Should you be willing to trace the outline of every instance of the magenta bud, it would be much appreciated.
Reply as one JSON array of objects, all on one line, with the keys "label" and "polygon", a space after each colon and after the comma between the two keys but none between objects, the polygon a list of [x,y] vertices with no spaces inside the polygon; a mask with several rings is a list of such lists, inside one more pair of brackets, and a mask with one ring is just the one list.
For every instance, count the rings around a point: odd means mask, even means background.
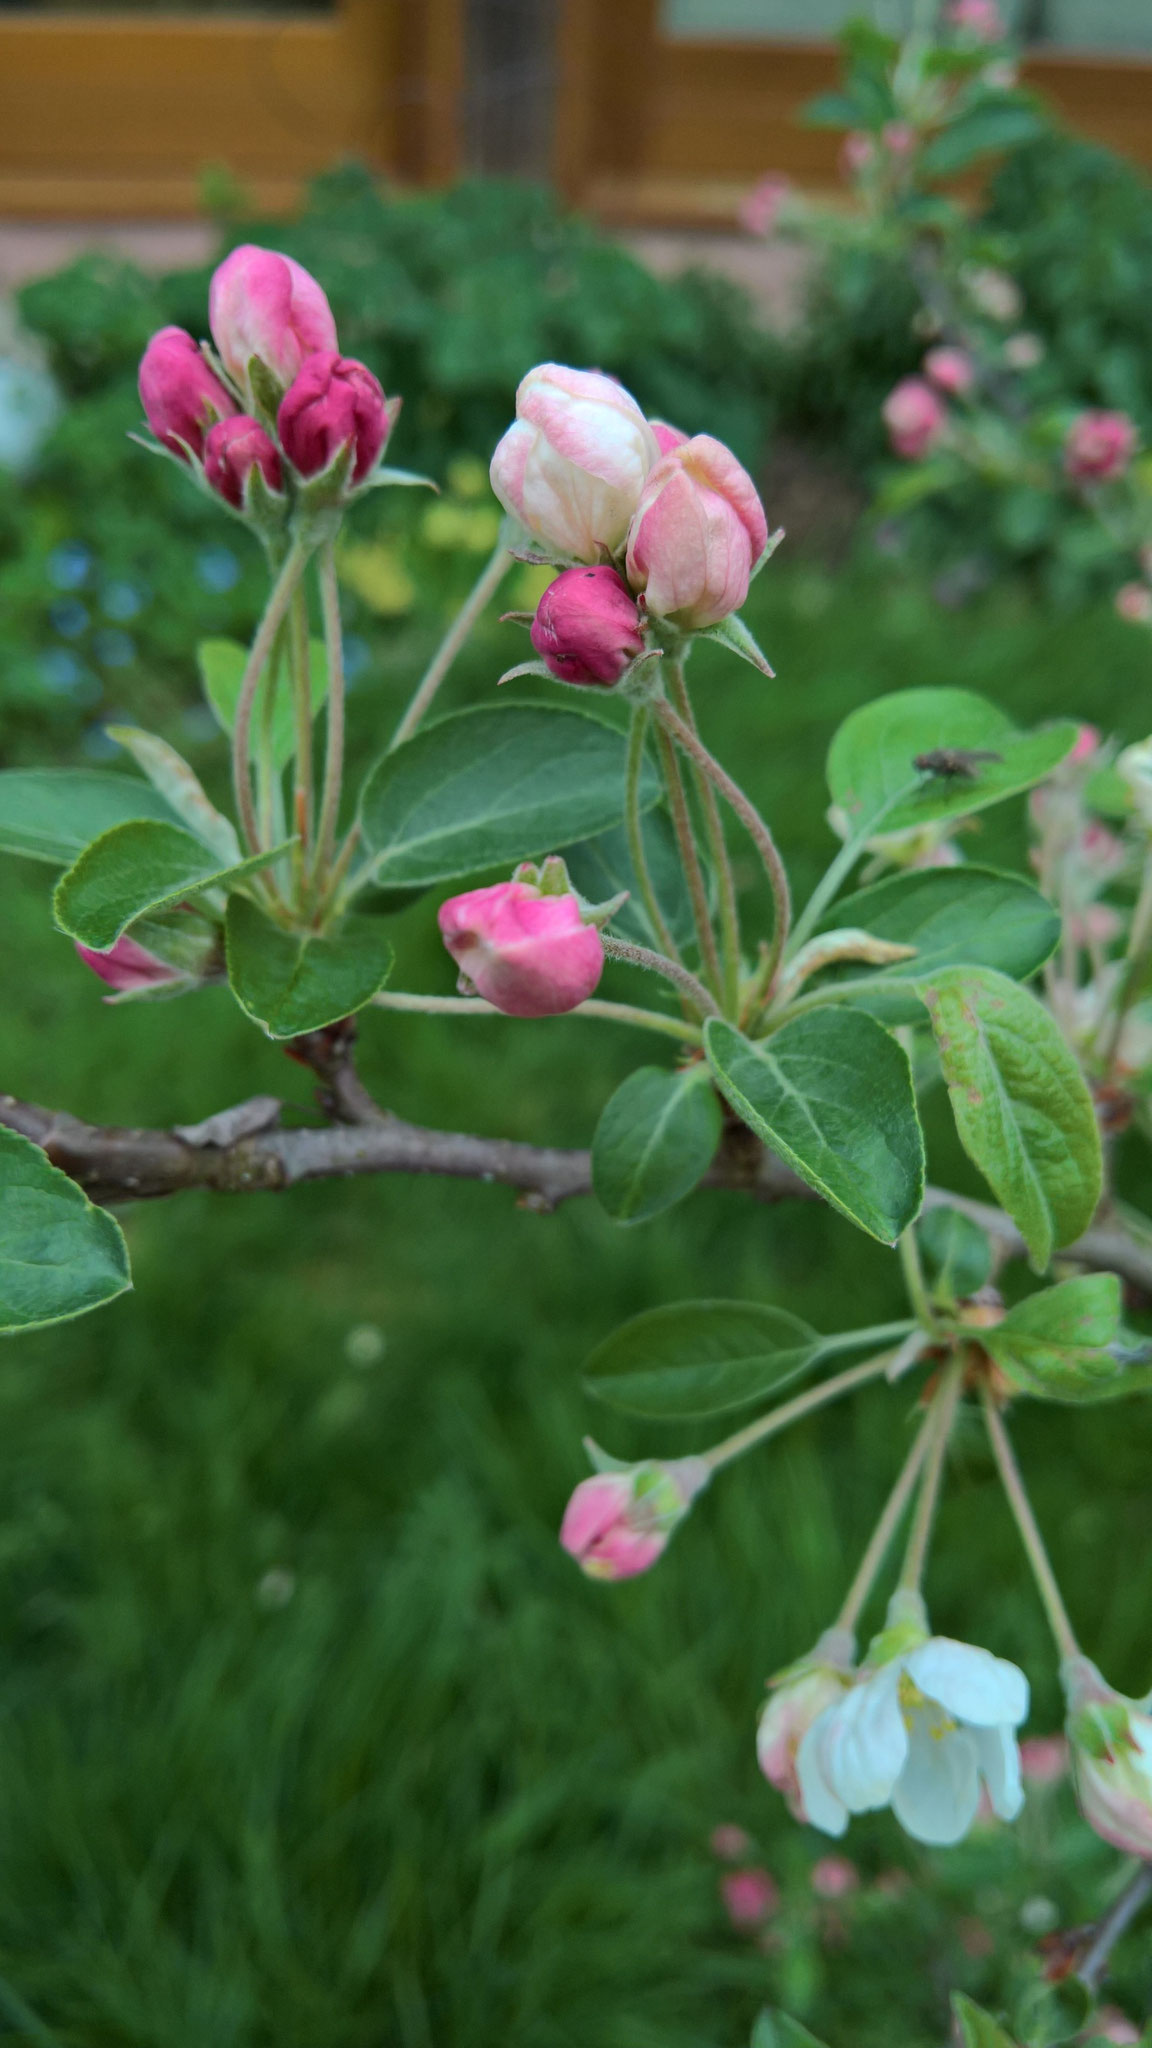
[{"label": "magenta bud", "polygon": [[690,631],[703,631],[739,609],[747,595],[751,574],[767,544],[767,520],[753,481],[729,449],[709,435],[697,435],[663,453],[647,477],[628,532],[626,564],[630,585],[645,595],[647,611]]},{"label": "magenta bud", "polygon": [[437,915],[444,943],[461,970],[461,980],[503,1013],[523,1017],[542,1017],[571,1011],[594,992],[603,969],[603,946],[596,926],[585,922],[574,894],[545,894],[532,883],[513,881],[477,889],[447,900]]},{"label": "magenta bud", "polygon": [[532,645],[553,675],[567,683],[608,686],[614,684],[645,647],[638,605],[618,574],[609,566],[572,568],[561,572],[542,594],[530,632]]},{"label": "magenta bud", "polygon": [[711,1476],[711,1469],[703,1457],[631,1465],[618,1470],[597,1473],[578,1484],[567,1505],[560,1533],[560,1542],[589,1577],[612,1580],[636,1576],[649,1569],[663,1554],[669,1538]]},{"label": "magenta bud", "polygon": [[1069,477],[1077,481],[1102,482],[1112,480],[1125,472],[1136,450],[1139,435],[1133,422],[1125,413],[1103,410],[1089,410],[1079,414],[1069,429],[1064,446],[1064,466]]},{"label": "magenta bud", "polygon": [[246,484],[252,469],[259,468],[269,489],[278,493],[282,488],[282,471],[279,453],[269,436],[255,419],[242,414],[216,424],[210,431],[204,445],[204,471],[208,484],[234,508],[243,510]]},{"label": "magenta bud", "polygon": [[283,451],[301,476],[312,477],[328,469],[343,450],[355,450],[351,481],[360,484],[377,463],[390,433],[391,417],[381,384],[365,365],[328,350],[312,355],[293,382],[278,411],[278,431]]},{"label": "magenta bud", "polygon": [[781,1897],[779,1887],[770,1873],[762,1866],[753,1866],[725,1873],[720,1882],[721,1894],[732,1926],[739,1932],[750,1932],[759,1928],[780,1909]]},{"label": "magenta bud", "polygon": [[1006,33],[997,0],[949,0],[943,17],[948,24],[977,41],[991,43],[1003,40]]},{"label": "magenta bud", "polygon": [[183,460],[202,454],[206,434],[213,424],[236,414],[237,405],[221,381],[215,376],[191,334],[172,325],[151,336],[140,365],[138,387],[148,424],[161,444]]},{"label": "magenta bud", "polygon": [[919,460],[939,443],[946,430],[947,410],[935,389],[922,378],[908,377],[899,382],[884,403],[883,416],[894,452],[906,460]]},{"label": "magenta bud", "polygon": [[285,255],[246,244],[232,251],[214,272],[209,291],[209,319],[215,345],[226,370],[244,390],[248,388],[249,362],[258,357],[284,388],[290,385],[306,359],[318,351],[332,351],[338,346],[335,322],[324,290],[301,265]]},{"label": "magenta bud", "polygon": [[123,992],[161,983],[182,980],[181,974],[125,934],[109,950],[97,951],[76,942],[76,951],[97,976],[115,991]]},{"label": "magenta bud", "polygon": [[973,389],[975,381],[975,368],[971,357],[965,350],[948,345],[930,349],[924,359],[923,369],[926,377],[939,391],[952,396],[964,396]]}]

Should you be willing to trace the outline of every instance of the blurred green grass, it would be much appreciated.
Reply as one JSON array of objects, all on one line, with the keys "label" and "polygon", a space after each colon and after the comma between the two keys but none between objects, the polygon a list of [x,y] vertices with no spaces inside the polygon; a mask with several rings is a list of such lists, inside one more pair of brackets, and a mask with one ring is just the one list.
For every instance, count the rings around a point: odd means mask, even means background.
[{"label": "blurred green grass", "polygon": [[[764,1676],[807,1646],[835,1607],[899,1456],[909,1417],[900,1391],[879,1393],[808,1424],[716,1486],[650,1579],[613,1589],[582,1582],[554,1535],[588,1427],[620,1453],[682,1447],[594,1413],[579,1391],[580,1359],[620,1318],[699,1292],[776,1300],[829,1329],[898,1312],[895,1261],[823,1210],[758,1209],[736,1196],[698,1196],[643,1231],[618,1232],[586,1202],[543,1219],[489,1186],[400,1180],[138,1207],[126,1215],[137,1291],[97,1317],[8,1344],[0,1393],[0,2036],[100,2048],[739,2048],[760,2002],[779,1999],[840,2048],[940,2048],[949,1985],[995,2000],[1005,1986],[1022,1902],[1041,1892],[1066,1921],[1097,1911],[1115,1860],[1072,1822],[1065,1796],[945,1857],[921,1856],[884,1817],[857,1828],[846,1845],[866,1875],[906,1869],[914,1888],[867,1889],[842,1910],[814,1906],[807,1872],[828,1844],[797,1829],[756,1774],[751,1734]],[[819,763],[838,718],[880,690],[940,682],[981,689],[1026,720],[1074,712],[1137,738],[1148,721],[1144,641],[1102,611],[1052,621],[1011,590],[947,614],[894,570],[862,561],[836,577],[811,564],[772,566],[749,614],[780,679],[770,685],[706,648],[694,661],[701,724],[775,820],[803,890],[831,852]],[[0,1041],[4,1087],[99,1120],[186,1121],[265,1088],[307,1105],[309,1078],[251,1030],[222,990],[172,1006],[111,1009],[45,916],[45,874],[4,863],[4,989]],[[607,1092],[659,1042],[569,1019],[536,1025],[373,1016],[363,1028],[363,1073],[379,1097],[405,1116],[553,1142],[586,1142]],[[1147,1432],[1142,1411],[1109,1406],[1083,1415],[1021,1410],[1017,1436],[1076,1620],[1111,1678],[1141,1691],[1148,1605]],[[1023,1661],[1036,1680],[1036,1728],[1057,1725],[1051,1653],[978,1440],[961,1447],[929,1582],[935,1621]],[[777,1942],[762,1950],[726,1928],[706,1839],[715,1822],[747,1826],[785,1888]],[[450,988],[426,901],[398,920],[399,987]],[[445,705],[481,695],[522,646],[506,628],[488,628],[451,681]],[[380,743],[416,676],[412,666],[352,699],[359,752]],[[996,861],[1022,858],[1020,818],[988,820],[971,850]],[[1152,1966],[1136,1944],[1121,1988],[1148,2004]],[[934,1117],[934,1173],[964,1170]]]}]

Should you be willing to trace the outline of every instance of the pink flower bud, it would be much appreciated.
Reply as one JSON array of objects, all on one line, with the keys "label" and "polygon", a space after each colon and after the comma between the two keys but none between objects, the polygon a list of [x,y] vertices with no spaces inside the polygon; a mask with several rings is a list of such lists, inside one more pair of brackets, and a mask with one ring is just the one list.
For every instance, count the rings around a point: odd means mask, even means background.
[{"label": "pink flower bud", "polygon": [[311,354],[283,399],[278,412],[278,431],[282,449],[300,475],[308,478],[327,470],[343,449],[354,448],[355,458],[351,478],[353,485],[362,482],[376,464],[388,438],[392,421],[383,390],[375,376],[363,364],[330,351]]},{"label": "pink flower bud", "polygon": [[744,1829],[735,1824],[720,1824],[713,1830],[709,1840],[709,1846],[714,1856],[723,1861],[737,1862],[745,1858],[753,1846],[751,1839]]},{"label": "pink flower bud", "polygon": [[951,26],[979,41],[990,43],[1004,40],[1005,29],[996,0],[950,0],[944,11],[944,19]]},{"label": "pink flower bud", "polygon": [[908,157],[915,150],[917,142],[917,132],[911,124],[903,121],[893,121],[885,124],[881,131],[881,141],[891,156],[900,159]]},{"label": "pink flower bud", "polygon": [[612,567],[577,567],[563,571],[543,593],[531,629],[532,645],[553,674],[567,683],[613,685],[632,661],[643,651],[644,640],[638,607],[627,586]]},{"label": "pink flower bud", "polygon": [[711,1469],[703,1458],[690,1458],[633,1465],[620,1470],[598,1473],[580,1483],[570,1499],[561,1525],[560,1542],[589,1577],[614,1580],[635,1576],[649,1569],[663,1553],[671,1535],[711,1476]]},{"label": "pink flower bud", "polygon": [[835,1854],[819,1858],[812,1868],[810,1875],[811,1887],[818,1897],[830,1900],[841,1899],[859,1888],[860,1876],[856,1865],[849,1859]]},{"label": "pink flower bud", "polygon": [[270,491],[279,492],[282,488],[282,473],[279,453],[271,439],[255,419],[242,414],[218,423],[210,431],[204,444],[204,466],[206,481],[235,509],[243,509],[246,482],[253,468],[259,468]]},{"label": "pink flower bud", "polygon": [[1076,740],[1067,758],[1068,764],[1082,764],[1094,758],[1101,744],[1101,734],[1100,729],[1088,722],[1082,722],[1078,727]]},{"label": "pink flower bud", "polygon": [[295,379],[305,359],[317,352],[337,349],[336,325],[326,296],[314,278],[289,256],[246,244],[232,251],[214,272],[209,291],[209,320],[217,351],[228,372],[244,390],[249,389],[249,360],[259,358],[285,388]]},{"label": "pink flower bud", "polygon": [[721,1894],[732,1926],[740,1932],[751,1931],[761,1926],[780,1909],[781,1897],[779,1887],[768,1871],[762,1867],[757,1866],[726,1873],[720,1881]]},{"label": "pink flower bud", "polygon": [[237,412],[236,404],[219,379],[213,373],[192,336],[178,327],[168,326],[153,335],[146,348],[139,370],[139,393],[148,424],[161,444],[182,459],[202,454],[205,436],[212,423],[229,418]]},{"label": "pink flower bud", "polygon": [[791,180],[781,174],[768,174],[746,193],[739,204],[738,217],[741,226],[749,233],[759,237],[767,237],[773,234],[778,226],[783,209],[792,192]]},{"label": "pink flower bud", "polygon": [[757,1757],[763,1775],[784,1798],[795,1819],[806,1822],[807,1816],[797,1774],[797,1753],[804,1736],[823,1711],[841,1698],[850,1682],[854,1643],[847,1631],[829,1629],[808,1656],[784,1671],[772,1682],[769,1697],[760,1717],[757,1733]]},{"label": "pink flower bud", "polygon": [[1020,1745],[1021,1772],[1025,1782],[1038,1786],[1048,1786],[1059,1782],[1067,1776],[1069,1768],[1069,1752],[1067,1740],[1061,1734],[1026,1738]]},{"label": "pink flower bud", "polygon": [[656,437],[636,402],[620,383],[599,373],[545,363],[528,372],[516,392],[516,420],[501,439],[491,461],[491,483],[497,498],[542,547],[560,557],[591,563],[621,548],[646,476],[660,453]]},{"label": "pink flower bud", "polygon": [[1127,623],[1146,626],[1152,623],[1152,589],[1143,583],[1132,581],[1121,587],[1115,594],[1114,607],[1118,616]]},{"label": "pink flower bud", "polygon": [[1107,481],[1119,476],[1126,470],[1136,450],[1138,439],[1136,427],[1127,415],[1116,411],[1089,410],[1080,414],[1068,430],[1064,450],[1064,466],[1069,477],[1077,481]]},{"label": "pink flower bud", "polygon": [[584,923],[576,896],[545,894],[532,883],[513,881],[473,890],[444,902],[438,920],[444,943],[461,970],[462,979],[506,1015],[540,1017],[571,1011],[594,992],[603,970],[603,948],[597,927]]},{"label": "pink flower bud", "polygon": [[930,382],[940,391],[952,396],[965,395],[972,390],[975,380],[975,370],[971,357],[963,349],[941,345],[929,351],[924,359],[923,370]]},{"label": "pink flower bud", "polygon": [[644,593],[649,613],[668,618],[687,631],[704,630],[736,611],[746,598],[752,570],[767,545],[767,523],[761,501],[750,476],[723,444],[709,435],[698,435],[667,451],[650,472],[628,533],[626,564],[631,587]]},{"label": "pink flower bud", "polygon": [[897,384],[885,402],[882,411],[894,452],[906,460],[919,460],[943,439],[947,424],[946,410],[936,391],[923,378],[907,377]]},{"label": "pink flower bud", "polygon": [[1094,2015],[1090,2023],[1092,2040],[1118,2044],[1118,2048],[1138,2048],[1142,2038],[1141,2030],[1116,2006],[1101,2007]]},{"label": "pink flower bud", "polygon": [[656,420],[649,420],[648,424],[657,444],[660,455],[664,455],[674,448],[682,446],[691,438],[683,431],[664,422]]},{"label": "pink flower bud", "polygon": [[1067,1727],[1075,1788],[1084,1819],[1101,1837],[1126,1854],[1152,1860],[1152,1719],[1147,1704],[1130,1700],[1108,1686],[1095,1666],[1084,1656],[1066,1659],[1061,1673],[1069,1708]]},{"label": "pink flower bud", "polygon": [[182,979],[180,973],[125,934],[109,950],[97,951],[76,942],[76,951],[97,976],[115,991],[120,992]]},{"label": "pink flower bud", "polygon": [[863,131],[853,131],[845,137],[840,150],[840,165],[843,175],[850,181],[871,169],[876,157],[876,147],[872,136]]}]

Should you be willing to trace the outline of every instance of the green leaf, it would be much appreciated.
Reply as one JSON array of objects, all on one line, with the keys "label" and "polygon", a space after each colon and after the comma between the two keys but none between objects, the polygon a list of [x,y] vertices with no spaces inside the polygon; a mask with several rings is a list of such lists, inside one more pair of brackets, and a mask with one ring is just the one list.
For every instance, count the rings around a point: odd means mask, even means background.
[{"label": "green leaf", "polygon": [[[224,733],[232,734],[236,710],[249,651],[243,644],[226,638],[209,638],[198,644],[197,660],[206,697]],[[277,772],[283,769],[295,753],[295,716],[289,679],[286,668],[279,681],[272,726],[273,760]],[[314,718],[326,700],[328,689],[327,656],[323,640],[309,640],[311,701]],[[263,695],[268,686],[267,674],[257,696],[252,728],[252,754],[258,754]]]},{"label": "green leaf", "polygon": [[[611,920],[614,933],[648,946],[659,945],[661,940],[651,924],[631,859],[626,828],[622,823],[592,838],[561,849],[574,885],[587,902],[605,902],[627,889],[630,898]],[[645,812],[642,823],[645,853],[653,889],[674,942],[682,950],[692,945],[695,935],[692,907],[673,827],[667,813],[658,806]]]},{"label": "green leaf", "polygon": [[1026,1987],[1013,2010],[1014,2027],[1029,2048],[1074,2048],[1074,2044],[1083,2044],[1086,2024],[1096,2002],[1095,1995],[1080,1978],[1070,1975],[1056,1982],[1038,1978]]},{"label": "green leaf", "polygon": [[[620,733],[585,714],[546,706],[512,705],[463,711],[438,722],[386,755],[370,774],[361,798],[361,826],[366,846],[376,857],[372,876],[379,885],[431,883],[547,853],[610,828],[622,819],[626,746]],[[660,784],[649,765],[641,789],[645,808],[657,800]]]},{"label": "green leaf", "polygon": [[860,125],[864,111],[859,102],[843,92],[831,91],[819,95],[805,104],[802,110],[803,125],[814,127],[847,128],[851,129]]},{"label": "green leaf", "polygon": [[[993,968],[1015,979],[1026,979],[1050,957],[1060,939],[1060,916],[1042,894],[1021,878],[978,867],[923,869],[892,876],[839,902],[823,923],[861,928],[879,938],[916,947],[916,956],[881,970],[884,983],[909,984],[948,967],[969,965]],[[923,1021],[923,1007],[913,987],[896,987],[860,999],[864,1006],[888,1023]]]},{"label": "green leaf", "polygon": [[620,1224],[639,1223],[672,1206],[690,1192],[710,1166],[722,1131],[722,1116],[708,1069],[699,1063],[676,1073],[648,1065],[633,1072],[615,1092],[600,1117],[592,1144],[592,1176],[595,1195],[608,1214]]},{"label": "green leaf", "polygon": [[90,770],[60,769],[8,770],[0,773],[0,850],[67,868],[90,842],[115,825],[136,819],[157,819],[174,824],[179,822],[169,803],[146,782],[133,776]]},{"label": "green leaf", "polygon": [[236,863],[243,857],[234,826],[211,802],[194,771],[181,755],[164,740],[141,729],[123,726],[109,726],[106,730],[111,738],[131,753],[137,764],[188,829],[225,862]]},{"label": "green leaf", "polygon": [[920,154],[919,167],[930,176],[948,176],[965,168],[982,155],[1014,149],[1043,132],[1044,123],[1032,106],[1002,94],[971,107],[929,141]]},{"label": "green leaf", "polygon": [[951,2002],[955,2037],[957,2048],[1017,2048],[1017,2044],[994,2019],[962,1994],[954,1993]]},{"label": "green leaf", "polygon": [[88,946],[102,950],[110,948],[132,922],[143,914],[167,909],[204,890],[218,888],[267,865],[286,849],[274,848],[241,862],[222,866],[218,858],[182,828],[155,821],[136,821],[114,826],[88,847],[58,883],[53,900],[57,928]]},{"label": "green leaf", "polygon": [[823,2044],[798,2022],[787,2015],[767,2008],[758,2017],[752,2034],[751,2048],[825,2048]]},{"label": "green leaf", "polygon": [[992,1271],[992,1248],[986,1232],[963,1212],[949,1206],[942,1206],[925,1211],[917,1223],[917,1240],[933,1277],[933,1291],[939,1299],[954,1303],[975,1293],[989,1281]]},{"label": "green leaf", "polygon": [[961,1141],[1024,1237],[1035,1269],[1044,1271],[1055,1248],[1071,1243],[1089,1226],[1102,1190],[1102,1165],[1099,1132],[1091,1098],[1074,1057],[1047,1011],[1025,990],[991,970],[955,968],[922,983],[919,989],[930,1015]]},{"label": "green leaf", "polygon": [[376,918],[347,917],[330,936],[286,932],[273,925],[249,899],[235,894],[229,898],[226,921],[226,941],[229,980],[240,1006],[275,1039],[288,1039],[338,1021],[363,1007],[386,982],[393,960],[393,948]]},{"label": "green leaf", "polygon": [[[845,814],[853,838],[910,828],[933,820],[968,814],[1029,788],[1052,771],[1073,747],[1078,728],[1070,721],[1022,734],[997,706],[963,689],[914,689],[881,696],[853,712],[835,734],[828,757],[827,776],[832,800]],[[944,750],[990,752],[1002,758],[974,763],[968,775],[926,774],[913,766],[916,757]]]},{"label": "green leaf", "polygon": [[26,1138],[0,1127],[0,1333],[30,1329],[72,1318],[115,1298],[131,1286],[127,1249],[120,1227],[107,1212],[92,1205],[76,1183],[49,1163],[42,1150]]},{"label": "green leaf", "polygon": [[802,1374],[819,1356],[822,1340],[809,1325],[781,1310],[763,1304],[704,1300],[683,1302],[647,1311],[625,1323],[594,1350],[584,1367],[586,1389],[607,1405],[627,1413],[663,1420],[699,1419],[762,1400]]},{"label": "green leaf", "polygon": [[745,1122],[814,1189],[860,1228],[890,1244],[917,1215],[923,1195],[924,1153],[908,1058],[884,1027],[861,1011],[827,1008],[796,1019],[765,1040],[750,1042],[724,1020],[710,1018],[705,1031],[706,1052],[722,1093]]},{"label": "green leaf", "polygon": [[999,1324],[981,1333],[981,1342],[1011,1380],[1025,1391],[1043,1398],[1068,1401],[1094,1397],[1101,1383],[1122,1377],[1121,1364],[1108,1348],[1119,1336],[1122,1304],[1119,1279],[1110,1273],[1072,1278],[1035,1294],[1014,1306]]}]

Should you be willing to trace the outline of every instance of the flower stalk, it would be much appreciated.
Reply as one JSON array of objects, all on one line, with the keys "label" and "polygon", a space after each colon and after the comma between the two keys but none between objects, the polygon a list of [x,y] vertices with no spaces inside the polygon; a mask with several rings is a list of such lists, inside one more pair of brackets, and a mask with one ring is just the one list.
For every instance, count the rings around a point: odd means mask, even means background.
[{"label": "flower stalk", "polygon": [[984,1387],[982,1397],[986,1425],[997,1468],[1042,1600],[1054,1640],[1063,1659],[1079,1657],[1080,1649],[1004,1423],[991,1391]]}]

